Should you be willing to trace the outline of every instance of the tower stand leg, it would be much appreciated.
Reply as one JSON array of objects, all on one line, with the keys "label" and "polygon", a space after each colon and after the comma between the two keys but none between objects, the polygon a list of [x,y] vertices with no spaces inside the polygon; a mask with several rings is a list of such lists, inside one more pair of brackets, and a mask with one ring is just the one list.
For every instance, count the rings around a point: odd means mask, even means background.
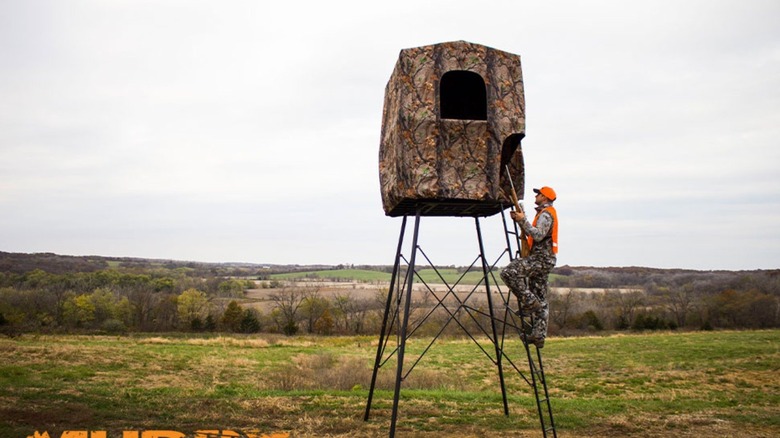
[{"label": "tower stand leg", "polygon": [[364,417],[364,421],[368,421],[378,372],[380,366],[384,345],[387,322],[389,317],[393,295],[396,286],[395,282],[398,275],[402,247],[406,228],[407,216],[403,216],[397,249],[388,293],[380,335],[370,386],[366,409]]},{"label": "tower stand leg", "polygon": [[420,215],[419,209],[416,215],[415,221],[411,255],[407,272],[406,283],[407,288],[404,303],[404,313],[400,328],[400,335],[397,361],[398,359],[391,422],[389,437],[394,437],[397,419],[400,390],[403,372],[404,359],[407,329],[410,311],[410,306],[416,258],[419,231]]},{"label": "tower stand leg", "polygon": [[496,325],[496,318],[494,314],[494,310],[492,298],[492,294],[490,288],[489,269],[485,254],[479,219],[478,217],[475,217],[477,235],[483,272],[483,279],[486,290],[487,299],[491,323],[493,341],[495,348],[497,365],[505,415],[509,415],[508,403],[502,364],[502,357],[503,353],[500,348]]}]

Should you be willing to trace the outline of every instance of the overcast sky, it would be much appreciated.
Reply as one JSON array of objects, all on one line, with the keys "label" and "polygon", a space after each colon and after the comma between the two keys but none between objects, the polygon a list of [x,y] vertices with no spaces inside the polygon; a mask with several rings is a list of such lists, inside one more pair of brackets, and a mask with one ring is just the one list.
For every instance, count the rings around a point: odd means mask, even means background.
[{"label": "overcast sky", "polygon": [[[532,206],[530,187],[553,186],[559,195],[560,247],[558,265],[720,269],[780,269],[780,1],[688,1],[385,1],[56,1],[0,0],[0,251],[141,257],[214,262],[392,264],[402,219],[383,216],[378,177],[378,152],[384,89],[401,49],[457,40],[482,44],[522,56],[526,97],[527,136],[523,143],[526,170],[526,208]],[[478,255],[474,219],[423,218],[419,243],[435,264],[468,265]],[[481,221],[489,259],[501,254],[503,235],[499,215]]]}]

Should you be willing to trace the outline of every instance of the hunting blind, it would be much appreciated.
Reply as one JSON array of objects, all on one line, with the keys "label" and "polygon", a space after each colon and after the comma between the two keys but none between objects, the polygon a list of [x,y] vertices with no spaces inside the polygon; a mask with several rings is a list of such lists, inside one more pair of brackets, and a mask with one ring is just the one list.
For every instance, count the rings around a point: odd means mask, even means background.
[{"label": "hunting blind", "polygon": [[[521,340],[530,322],[516,307],[516,299],[496,280],[495,269],[505,257],[513,258],[512,239],[519,253],[523,239],[516,222],[506,220],[504,210],[514,205],[509,196],[513,184],[521,197],[524,191],[524,165],[520,143],[525,134],[524,90],[519,56],[464,41],[456,41],[402,50],[385,90],[379,161],[381,192],[385,214],[402,220],[364,417],[368,421],[379,370],[395,357],[396,372],[389,436],[394,438],[402,383],[449,324],[459,326],[497,368],[505,416],[510,414],[503,365],[508,364],[533,389],[543,437],[557,437],[540,350],[534,356],[528,342],[523,342],[520,351],[504,340],[515,331]],[[447,283],[419,243],[421,216],[474,217],[479,255],[453,285]],[[479,218],[501,214],[507,246],[492,264],[487,260]],[[416,357],[406,358],[406,341],[436,313],[446,319],[428,346]],[[448,291],[439,293],[419,277],[417,267],[418,252],[439,276]],[[422,307],[412,312],[412,291],[416,282],[423,286],[425,294],[437,302],[430,309]],[[457,290],[459,283],[473,269],[482,271],[482,280],[468,292]],[[403,254],[408,216],[415,217],[409,258]],[[524,352],[529,365],[527,375],[517,367]],[[486,302],[477,302],[483,291]]]},{"label": "hunting blind", "polygon": [[508,208],[510,184],[504,169],[508,165],[517,192],[522,197],[524,186],[524,167],[520,143],[525,134],[525,108],[520,56],[462,40],[402,50],[385,90],[379,161],[379,169],[383,206],[386,216],[401,216],[418,213],[423,216],[489,216]]}]

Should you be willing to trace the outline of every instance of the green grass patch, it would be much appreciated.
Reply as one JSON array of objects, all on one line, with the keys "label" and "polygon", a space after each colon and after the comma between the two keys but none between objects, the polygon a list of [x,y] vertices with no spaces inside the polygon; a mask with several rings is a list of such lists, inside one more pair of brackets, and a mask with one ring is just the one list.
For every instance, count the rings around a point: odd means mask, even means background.
[{"label": "green grass patch", "polygon": [[[380,370],[370,422],[362,421],[376,348],[376,337],[310,337],[197,335],[174,335],[94,336],[28,336],[0,340],[0,436],[12,438],[30,436],[34,431],[171,429],[187,433],[200,429],[261,429],[266,432],[287,431],[297,436],[387,436],[390,418],[395,372],[395,358]],[[554,413],[559,432],[566,436],[780,436],[780,330],[641,334],[549,339],[543,353]],[[470,339],[439,339],[403,383],[397,432],[407,435],[511,436],[540,434],[532,390],[504,361],[510,416],[504,416],[496,368]],[[508,340],[505,346],[514,363],[528,367],[518,340]],[[413,338],[408,343],[407,360],[414,361],[431,339]]]},{"label": "green grass patch", "polygon": [[[293,281],[291,280],[316,279],[331,279],[341,281],[376,282],[389,282],[392,274],[378,271],[351,269],[340,269],[338,270],[329,270],[274,274],[269,277],[272,279]],[[417,279],[429,284],[437,284],[446,283],[451,286],[456,284],[467,285],[475,285],[481,283],[484,277],[480,266],[464,274],[452,268],[444,268],[435,270],[430,268],[417,269]],[[495,281],[501,281],[499,276],[496,272]]]},{"label": "green grass patch", "polygon": [[327,270],[287,273],[270,275],[270,279],[285,280],[297,280],[309,278],[324,279],[333,279],[345,281],[377,282],[390,281],[391,274],[379,271],[352,269],[339,269],[335,270]]}]

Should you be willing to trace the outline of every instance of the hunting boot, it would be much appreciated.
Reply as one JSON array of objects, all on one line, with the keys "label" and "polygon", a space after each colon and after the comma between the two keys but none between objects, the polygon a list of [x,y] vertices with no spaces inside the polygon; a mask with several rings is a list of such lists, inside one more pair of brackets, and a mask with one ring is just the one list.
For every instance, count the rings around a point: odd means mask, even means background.
[{"label": "hunting boot", "polygon": [[543,348],[546,336],[547,328],[547,315],[543,308],[538,310],[540,311],[534,312],[533,318],[531,332],[523,337],[525,342],[529,344],[533,344],[537,346],[537,348]]},{"label": "hunting boot", "polygon": [[525,335],[524,333],[523,338],[524,342],[529,345],[535,345],[536,347],[540,349],[544,347],[544,342],[545,342],[544,338],[540,338],[535,336],[536,335],[531,334]]}]

